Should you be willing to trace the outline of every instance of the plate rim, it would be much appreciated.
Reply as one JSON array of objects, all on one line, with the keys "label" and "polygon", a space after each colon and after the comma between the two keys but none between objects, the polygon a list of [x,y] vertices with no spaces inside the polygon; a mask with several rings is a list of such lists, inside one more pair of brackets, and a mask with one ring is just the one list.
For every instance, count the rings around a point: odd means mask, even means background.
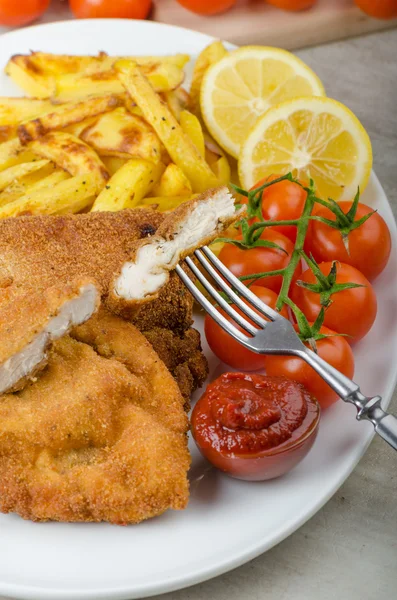
[{"label": "plate rim", "polygon": [[[216,566],[208,566],[195,574],[181,575],[170,580],[164,574],[162,580],[152,583],[143,583],[129,586],[81,590],[77,588],[70,588],[66,591],[61,588],[0,582],[0,593],[11,597],[29,600],[87,600],[127,600],[133,598],[144,598],[159,594],[166,593],[190,587],[211,579],[235,569],[259,556],[278,544],[291,535],[309,520],[330,500],[356,467],[368,448],[375,435],[374,431],[370,430],[360,445],[359,451],[354,461],[347,466],[340,475],[331,490],[314,505],[311,510],[299,519],[292,522],[285,528],[279,528],[278,534],[265,542],[256,542],[242,552],[216,563]],[[7,32],[0,35],[0,48],[4,39],[20,36],[22,33],[58,27],[69,27],[82,26],[86,23],[98,25],[103,25],[107,23],[113,27],[119,23],[128,23],[134,27],[139,26],[156,29],[177,30],[192,33],[196,36],[208,41],[218,39],[207,34],[176,25],[161,23],[153,21],[117,18],[113,19],[105,18],[103,19],[77,19],[63,20],[47,23],[41,23]],[[371,178],[375,186],[384,196],[391,219],[388,223],[393,240],[397,240],[397,225],[386,193],[374,171],[372,169]],[[388,407],[397,382],[397,368],[383,397],[382,406]],[[227,45],[236,47],[235,45],[223,40]],[[397,249],[394,245],[394,253],[397,253]]]}]

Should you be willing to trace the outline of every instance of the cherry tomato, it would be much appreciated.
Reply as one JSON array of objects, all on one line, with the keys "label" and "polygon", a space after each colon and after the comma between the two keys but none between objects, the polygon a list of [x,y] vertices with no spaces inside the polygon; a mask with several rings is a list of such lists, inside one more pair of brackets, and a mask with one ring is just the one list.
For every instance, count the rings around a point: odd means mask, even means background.
[{"label": "cherry tomato", "polygon": [[391,19],[397,17],[397,0],[355,0],[356,5],[367,14],[373,17],[383,19]]},{"label": "cherry tomato", "polygon": [[[286,377],[304,385],[307,389],[318,401],[322,408],[326,408],[338,399],[337,395],[312,368],[303,359],[293,356],[270,355],[265,357],[266,371],[268,375]],[[332,336],[316,341],[318,355],[337,369],[351,379],[354,374],[354,358],[352,350],[350,346],[344,337],[335,335],[335,332],[324,326],[320,328],[320,334]]]},{"label": "cherry tomato", "polygon": [[[336,284],[355,283],[365,287],[361,287],[348,289],[332,294],[330,298],[331,302],[325,312],[324,325],[339,333],[349,336],[345,339],[350,343],[356,342],[366,335],[371,328],[375,320],[377,312],[377,303],[375,291],[370,283],[361,272],[349,265],[342,263],[337,263]],[[321,308],[320,295],[295,284],[291,290],[291,298],[303,312],[309,321],[315,321]],[[303,273],[301,280],[307,283],[316,283],[316,279],[312,271],[308,269]],[[318,266],[324,275],[329,275],[333,262],[324,262]]]},{"label": "cherry tomato", "polygon": [[191,421],[193,436],[201,452],[214,466],[236,478],[253,481],[263,481],[283,475],[292,469],[309,451],[317,434],[320,413],[320,409],[316,400],[303,386],[284,378],[242,373],[225,373],[210,384],[194,408]]},{"label": "cherry tomato", "polygon": [[[233,368],[248,371],[253,371],[258,370],[264,367],[264,357],[249,350],[236,341],[226,332],[208,315],[206,315],[205,322],[205,333],[207,341],[211,349],[217,357],[217,358]],[[275,308],[277,300],[277,294],[272,290],[259,286],[252,285],[249,289],[266,304],[272,308]],[[246,331],[235,323],[221,308],[219,310],[227,320],[235,325],[241,332],[246,333]],[[254,324],[250,319],[246,317],[242,311],[233,305],[237,312],[243,316],[251,323]],[[285,305],[280,313],[288,319],[288,312]]]},{"label": "cherry tomato", "polygon": [[120,18],[145,19],[149,14],[152,3],[152,0],[69,0],[70,9],[76,18]]},{"label": "cherry tomato", "polygon": [[0,24],[7,26],[19,26],[24,25],[38,18],[45,12],[49,5],[50,0],[22,0],[18,2],[11,0],[0,0]]},{"label": "cherry tomato", "polygon": [[[222,262],[238,277],[245,276],[251,274],[282,269],[288,265],[294,246],[288,238],[279,232],[266,228],[262,234],[261,239],[273,242],[280,246],[283,250],[276,248],[256,247],[248,249],[241,249],[232,244],[225,244],[220,252],[219,257]],[[281,275],[266,277],[256,280],[255,284],[269,288],[278,293],[281,287],[282,279]],[[301,274],[301,265],[299,264],[296,271],[295,279]]]},{"label": "cherry tomato", "polygon": [[[302,213],[307,195],[306,191],[298,184],[287,180],[284,180],[264,189],[262,196],[262,212],[264,220],[294,220],[299,218]],[[290,239],[295,243],[297,230],[296,226],[273,226],[272,229],[280,232]],[[272,175],[267,180],[276,179],[278,175]],[[264,179],[258,183],[256,187],[265,183],[266,179]]]},{"label": "cherry tomato", "polygon": [[226,11],[236,4],[236,0],[177,0],[183,7],[191,11],[201,15],[213,15],[221,13]]},{"label": "cherry tomato", "polygon": [[313,6],[318,0],[267,0],[267,3],[279,8],[290,11],[298,11],[307,9]]},{"label": "cherry tomato", "polygon": [[[347,238],[349,252],[347,252],[340,231],[320,221],[310,221],[305,244],[306,253],[313,255],[317,262],[336,260],[354,266],[365,275],[371,281],[384,270],[390,257],[391,247],[391,236],[387,225],[382,217],[378,213],[374,213],[371,217],[360,226],[349,233]],[[319,205],[313,210],[313,215],[323,217],[335,222],[335,215],[327,208]],[[366,205],[359,202],[355,219],[358,220],[373,210]],[[341,210],[346,214],[352,206],[352,202],[343,201],[339,203]]]}]

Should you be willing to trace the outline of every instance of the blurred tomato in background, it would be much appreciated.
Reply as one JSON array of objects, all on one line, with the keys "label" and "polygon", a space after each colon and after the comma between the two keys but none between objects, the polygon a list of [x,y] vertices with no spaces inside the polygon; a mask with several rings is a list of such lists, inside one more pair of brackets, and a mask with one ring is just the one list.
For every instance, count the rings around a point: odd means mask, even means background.
[{"label": "blurred tomato in background", "polygon": [[355,0],[356,5],[369,15],[376,18],[385,19],[391,19],[397,17],[397,0]]},{"label": "blurred tomato in background", "polygon": [[191,11],[201,15],[213,15],[218,14],[224,12],[236,4],[236,0],[177,0],[181,5]]},{"label": "blurred tomato in background", "polygon": [[76,18],[120,18],[145,19],[149,14],[153,0],[69,0],[70,8]]},{"label": "blurred tomato in background", "polygon": [[8,26],[19,26],[27,24],[33,21],[42,15],[49,6],[50,0],[21,0],[17,1],[13,0],[0,0],[0,24]]}]

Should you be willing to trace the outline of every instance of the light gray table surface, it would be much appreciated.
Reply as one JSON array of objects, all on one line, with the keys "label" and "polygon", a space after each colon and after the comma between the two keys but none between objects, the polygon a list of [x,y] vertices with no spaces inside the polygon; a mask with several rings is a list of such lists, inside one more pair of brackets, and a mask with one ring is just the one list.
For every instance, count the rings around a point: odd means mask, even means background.
[{"label": "light gray table surface", "polygon": [[[207,582],[184,590],[156,597],[162,600],[392,600],[397,597],[397,454],[380,439],[375,439],[354,472],[326,506],[294,534],[264,555],[229,573]],[[374,168],[385,190],[397,217],[397,29],[387,32],[302,50],[296,53],[316,71],[324,83],[329,95],[347,104],[361,120],[371,137],[374,153]],[[389,408],[397,415],[397,391]]]},{"label": "light gray table surface", "polygon": [[[255,560],[229,573],[194,587],[156,597],[159,600],[382,600],[397,599],[397,454],[380,439],[374,439],[369,449],[353,473],[326,506],[307,523],[285,541]],[[374,167],[397,217],[397,29],[391,31],[302,50],[296,53],[315,70],[325,85],[328,94],[346,104],[360,119],[371,137],[374,154]],[[389,409],[397,415],[397,390]]]}]

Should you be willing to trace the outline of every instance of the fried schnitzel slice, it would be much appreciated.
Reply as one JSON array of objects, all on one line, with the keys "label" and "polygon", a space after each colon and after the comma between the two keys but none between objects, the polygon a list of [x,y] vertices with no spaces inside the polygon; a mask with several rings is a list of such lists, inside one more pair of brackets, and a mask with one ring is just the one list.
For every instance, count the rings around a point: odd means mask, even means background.
[{"label": "fried schnitzel slice", "polygon": [[[136,241],[153,235],[165,218],[163,214],[144,209],[127,209],[116,213],[102,212],[72,215],[47,216],[23,216],[16,218],[0,219],[0,305],[11,294],[43,290],[52,286],[66,283],[77,277],[85,276],[96,279],[105,304],[109,287],[115,275],[131,255]],[[168,285],[161,292],[157,300],[139,308],[125,304],[114,309],[117,313],[133,322],[139,329],[146,330],[158,325],[182,334],[192,324],[192,298],[177,276],[173,274]]]},{"label": "fried schnitzel slice", "polygon": [[33,291],[26,293],[20,293],[18,288],[4,297],[0,307],[0,394],[6,391],[20,389],[25,385],[27,378],[32,378],[39,370],[45,366],[47,358],[47,350],[52,341],[65,335],[74,325],[78,325],[89,319],[99,306],[99,293],[94,281],[86,278],[80,278],[70,283],[51,287],[43,292]]},{"label": "fried schnitzel slice", "polygon": [[81,329],[80,335],[90,340],[107,358],[99,354],[90,346],[67,336],[55,342],[50,354],[48,365],[36,382],[28,385],[20,392],[0,396],[0,510],[5,513],[16,512],[25,519],[67,521],[106,521],[119,524],[135,523],[160,514],[169,508],[180,509],[185,508],[188,498],[187,472],[190,462],[186,435],[188,423],[183,407],[183,400],[176,383],[147,341],[133,326],[122,321],[122,335],[115,330],[117,318],[111,315],[103,319],[103,330],[99,321],[88,330]]},{"label": "fried schnitzel slice", "polygon": [[151,302],[157,298],[161,289],[169,282],[170,273],[178,264],[182,260],[196,249],[205,245],[213,240],[242,214],[241,210],[236,211],[234,200],[227,187],[221,187],[206,192],[182,204],[166,217],[159,227],[155,235],[145,240],[138,241],[134,244],[130,259],[123,264],[121,271],[116,278],[110,291],[108,302],[109,306],[117,309],[118,304],[132,303],[139,306]]}]

